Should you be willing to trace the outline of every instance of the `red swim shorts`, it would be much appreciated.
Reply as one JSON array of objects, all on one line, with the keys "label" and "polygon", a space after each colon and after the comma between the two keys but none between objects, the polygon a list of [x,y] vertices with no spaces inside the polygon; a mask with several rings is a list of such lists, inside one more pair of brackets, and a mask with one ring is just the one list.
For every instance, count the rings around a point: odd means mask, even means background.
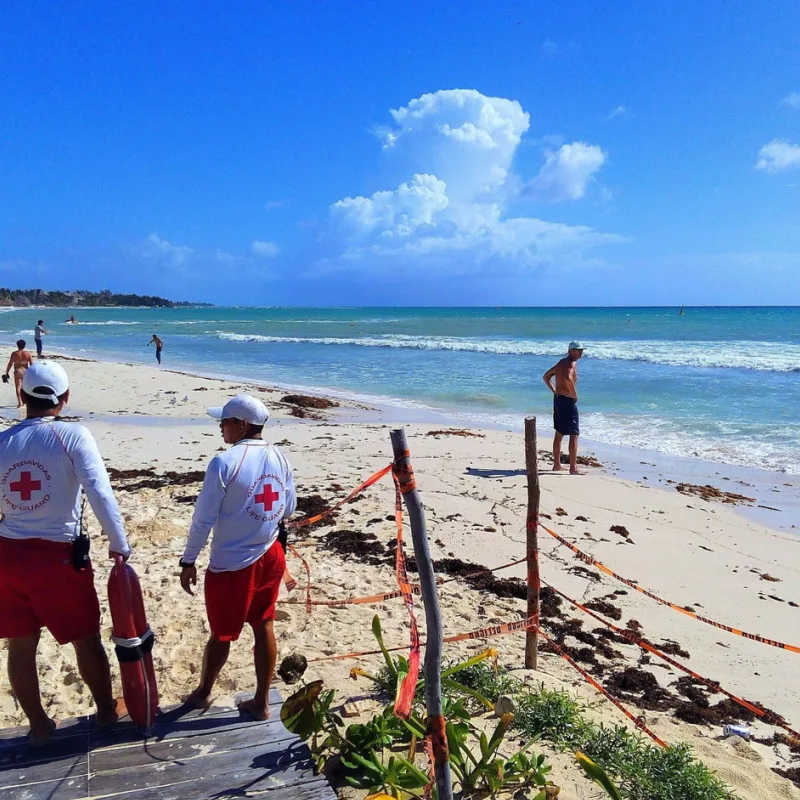
[{"label": "red swim shorts", "polygon": [[12,539],[0,536],[0,638],[15,638],[30,635],[46,627],[59,644],[65,644],[93,636],[100,631],[100,609],[91,566],[79,572],[72,565],[72,547],[70,543],[54,542],[42,539]]},{"label": "red swim shorts", "polygon": [[280,543],[276,541],[256,562],[240,570],[221,572],[206,571],[204,590],[207,613],[212,636],[221,641],[237,641],[246,622],[253,626],[265,620],[273,619],[281,581],[285,568],[285,555]]}]

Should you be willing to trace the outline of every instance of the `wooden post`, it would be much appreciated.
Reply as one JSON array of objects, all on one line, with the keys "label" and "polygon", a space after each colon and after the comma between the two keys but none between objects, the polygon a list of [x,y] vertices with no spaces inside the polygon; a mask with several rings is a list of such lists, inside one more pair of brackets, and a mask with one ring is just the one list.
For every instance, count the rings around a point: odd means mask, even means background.
[{"label": "wooden post", "polygon": [[391,430],[391,439],[394,456],[394,472],[398,479],[408,512],[426,620],[427,638],[424,662],[425,694],[428,718],[427,727],[433,746],[435,776],[439,800],[452,800],[453,794],[448,751],[442,712],[441,666],[443,643],[442,623],[436,586],[436,579],[430,554],[423,506],[417,491],[404,429]]},{"label": "wooden post", "polygon": [[[538,619],[540,604],[540,584],[538,552],[538,535],[540,491],[537,456],[536,416],[525,417],[525,451],[528,500],[526,525],[527,539],[527,617]],[[538,650],[538,627],[527,630],[526,637],[525,668],[537,670]]]}]

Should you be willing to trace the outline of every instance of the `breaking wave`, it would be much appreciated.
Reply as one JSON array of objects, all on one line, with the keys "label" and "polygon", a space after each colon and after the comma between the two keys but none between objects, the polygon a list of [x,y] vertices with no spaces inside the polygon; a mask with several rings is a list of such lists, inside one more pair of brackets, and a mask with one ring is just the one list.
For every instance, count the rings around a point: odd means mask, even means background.
[{"label": "breaking wave", "polygon": [[[800,345],[758,341],[666,341],[660,340],[616,341],[585,341],[586,357],[604,360],[622,360],[673,366],[741,369],[775,372],[800,372]],[[325,345],[473,352],[504,355],[560,356],[564,351],[564,341],[511,338],[507,339],[495,338],[394,335],[351,337],[294,337],[245,334],[217,331],[218,339],[246,343],[291,343]]]}]

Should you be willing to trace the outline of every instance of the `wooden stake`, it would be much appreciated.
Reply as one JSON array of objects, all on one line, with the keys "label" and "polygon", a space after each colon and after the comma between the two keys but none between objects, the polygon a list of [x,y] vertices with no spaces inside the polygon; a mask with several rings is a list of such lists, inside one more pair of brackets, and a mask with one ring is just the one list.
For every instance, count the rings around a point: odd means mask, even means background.
[{"label": "wooden stake", "polygon": [[423,506],[416,488],[404,428],[391,431],[391,439],[394,456],[394,472],[398,479],[408,512],[426,620],[427,637],[424,664],[426,706],[428,715],[428,730],[433,744],[435,776],[439,800],[452,800],[453,790],[442,712],[441,667],[443,643],[442,624],[433,565],[430,554]]},{"label": "wooden stake", "polygon": [[[537,456],[536,416],[525,418],[525,450],[528,496],[526,527],[527,537],[527,617],[538,619],[540,603],[540,583],[538,554],[538,535],[540,491]],[[526,637],[525,668],[537,670],[538,652],[538,628],[527,630]]]}]

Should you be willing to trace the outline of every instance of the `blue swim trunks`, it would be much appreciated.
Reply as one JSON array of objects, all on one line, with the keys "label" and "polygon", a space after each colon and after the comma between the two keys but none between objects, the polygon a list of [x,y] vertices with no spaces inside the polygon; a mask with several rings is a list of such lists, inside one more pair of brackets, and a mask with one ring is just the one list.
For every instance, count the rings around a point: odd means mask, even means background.
[{"label": "blue swim trunks", "polygon": [[563,395],[554,395],[554,410],[553,415],[555,431],[563,435],[579,435],[579,415],[577,401],[573,398]]}]

